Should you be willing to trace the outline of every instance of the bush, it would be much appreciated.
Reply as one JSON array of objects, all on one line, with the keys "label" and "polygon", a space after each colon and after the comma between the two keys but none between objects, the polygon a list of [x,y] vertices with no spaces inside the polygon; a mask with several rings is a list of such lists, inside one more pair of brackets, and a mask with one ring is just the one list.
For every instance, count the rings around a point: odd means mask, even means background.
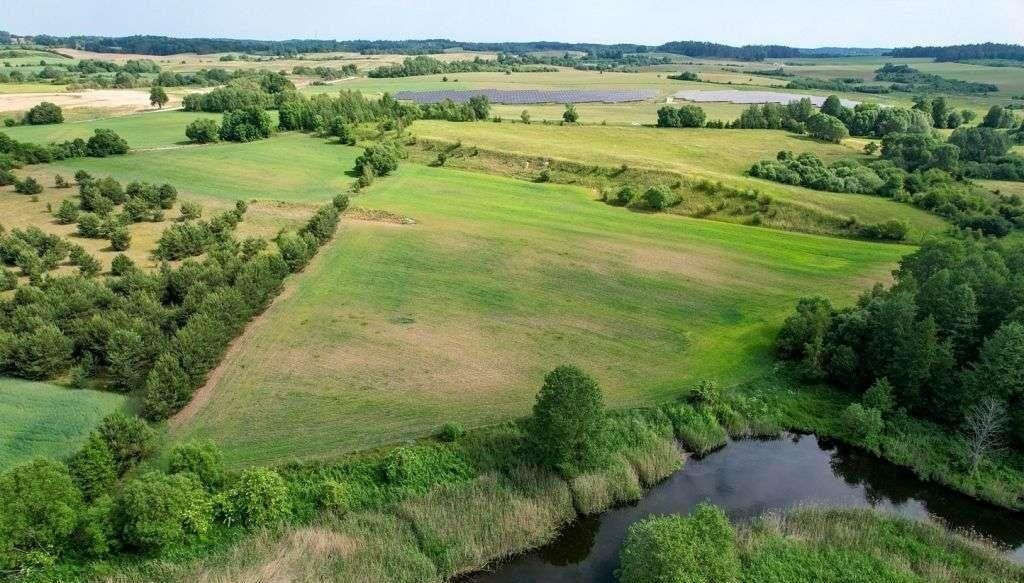
[{"label": "bush", "polygon": [[202,213],[202,208],[199,204],[192,202],[182,202],[180,208],[181,220],[194,220],[200,218]]},{"label": "bush", "polygon": [[127,142],[114,131],[107,129],[96,129],[93,136],[88,139],[86,146],[86,151],[88,156],[97,157],[104,157],[114,155],[121,155],[127,153],[129,149]]},{"label": "bush", "polygon": [[110,491],[118,477],[118,471],[115,459],[103,437],[98,432],[93,432],[81,449],[71,456],[67,463],[70,475],[86,500],[91,500]]},{"label": "bush", "polygon": [[195,475],[207,489],[212,490],[220,486],[224,479],[223,456],[218,447],[210,441],[192,441],[173,448],[169,454],[169,473],[176,473],[188,472]]},{"label": "bush", "polygon": [[344,212],[348,207],[350,202],[348,194],[337,194],[332,200],[332,204],[339,213]]},{"label": "bush", "polygon": [[159,472],[148,472],[139,478],[129,481],[124,487],[116,501],[114,513],[117,531],[124,544],[141,551],[156,552],[185,543],[193,537],[204,534],[212,522],[212,508],[208,496],[196,478],[188,474],[167,475]]},{"label": "bush", "polygon": [[650,188],[642,195],[641,199],[645,207],[651,210],[660,211],[670,206],[674,201],[674,197],[671,192],[663,188],[655,186]]},{"label": "bush", "polygon": [[58,124],[63,122],[64,118],[60,107],[50,102],[42,102],[30,109],[25,116],[25,123],[31,125]]},{"label": "bush", "polygon": [[438,433],[438,438],[443,441],[448,442],[453,442],[461,438],[466,434],[466,430],[460,425],[456,423],[445,423]]},{"label": "bush", "polygon": [[249,528],[273,525],[285,519],[290,511],[290,501],[287,485],[278,473],[268,468],[257,467],[244,470],[238,480],[226,494],[220,509],[226,522],[231,523],[237,522]]},{"label": "bush", "polygon": [[79,206],[72,199],[64,199],[59,206],[55,216],[60,224],[72,224],[77,222],[79,214]]},{"label": "bush", "polygon": [[103,236],[103,220],[97,214],[90,212],[86,212],[78,214],[78,219],[77,234],[83,237],[90,238],[99,238]]},{"label": "bush", "polygon": [[607,461],[607,425],[601,391],[597,383],[576,367],[560,366],[546,375],[533,409],[533,414],[527,423],[526,444],[532,458],[539,465],[558,470],[568,475],[599,467]]},{"label": "bush", "polygon": [[112,250],[117,251],[125,251],[130,247],[131,239],[131,235],[127,227],[120,225],[108,232]]},{"label": "bush", "polygon": [[562,116],[564,122],[569,123],[575,123],[579,121],[579,116],[577,111],[572,103],[566,103],[565,106],[565,110]]},{"label": "bush", "polygon": [[893,387],[887,378],[882,378],[875,381],[865,392],[862,399],[863,406],[869,409],[873,409],[878,411],[884,416],[892,412],[895,408],[895,398],[893,392]]},{"label": "bush", "polygon": [[627,206],[633,202],[636,197],[634,190],[630,186],[625,186],[616,193],[614,203],[620,206]]},{"label": "bush", "polygon": [[41,554],[45,557],[57,557],[67,547],[82,508],[81,496],[64,465],[54,461],[40,459],[11,469],[0,476],[0,565],[8,569],[14,569],[31,561],[35,555]]},{"label": "bush", "polygon": [[714,506],[702,502],[687,518],[676,515],[647,518],[631,525],[620,553],[620,566],[616,573],[621,583],[732,583],[740,580],[740,562],[735,533],[724,512]]},{"label": "bush", "polygon": [[187,126],[185,132],[187,138],[194,143],[211,143],[219,140],[220,125],[215,120],[209,119],[196,119]]},{"label": "bush", "polygon": [[156,447],[156,434],[145,422],[136,417],[129,417],[122,413],[113,413],[102,420],[96,431],[107,445],[114,458],[118,471],[118,475],[122,475],[143,459],[152,454]]},{"label": "bush", "polygon": [[355,161],[355,169],[361,173],[365,173],[368,169],[374,176],[384,176],[396,170],[398,166],[399,154],[395,145],[391,143],[382,143],[374,144],[364,150],[364,153]]},{"label": "bush", "polygon": [[874,451],[878,450],[880,437],[884,426],[880,410],[867,407],[859,403],[855,403],[848,406],[843,412],[842,421],[845,433],[858,443]]},{"label": "bush", "polygon": [[33,177],[30,176],[15,182],[15,192],[22,194],[34,195],[42,192],[44,187]]},{"label": "bush", "polygon": [[111,273],[115,276],[123,276],[129,273],[135,268],[135,264],[130,258],[123,254],[119,254],[112,259],[111,268]]}]

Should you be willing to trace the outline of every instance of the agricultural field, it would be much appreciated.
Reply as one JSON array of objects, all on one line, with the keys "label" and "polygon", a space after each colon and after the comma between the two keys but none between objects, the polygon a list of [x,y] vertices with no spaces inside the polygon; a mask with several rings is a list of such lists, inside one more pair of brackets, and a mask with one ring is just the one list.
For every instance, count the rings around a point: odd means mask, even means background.
[{"label": "agricultural field", "polygon": [[123,407],[125,403],[125,397],[114,393],[88,390],[70,390],[64,386],[0,377],[0,468],[7,468],[37,457],[50,457],[61,458],[74,452],[102,417]]},{"label": "agricultural field", "polygon": [[334,245],[294,282],[224,361],[208,396],[171,432],[176,440],[207,436],[222,446],[232,465],[278,462],[298,457],[328,457],[427,434],[448,421],[476,427],[527,413],[539,377],[558,362],[574,362],[595,374],[613,407],[660,401],[704,377],[731,384],[761,373],[770,362],[771,333],[797,296],[817,291],[847,301],[868,282],[884,280],[896,260],[909,248],[777,232],[665,215],[645,215],[594,203],[590,192],[574,187],[535,184],[465,172],[409,165],[352,200],[354,205],[413,219],[416,224],[347,220]]}]

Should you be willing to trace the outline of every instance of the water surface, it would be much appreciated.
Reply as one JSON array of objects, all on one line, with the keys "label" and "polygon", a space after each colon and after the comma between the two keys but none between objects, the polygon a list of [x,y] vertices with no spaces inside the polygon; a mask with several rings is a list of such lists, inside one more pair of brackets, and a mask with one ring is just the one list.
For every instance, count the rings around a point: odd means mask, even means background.
[{"label": "water surface", "polygon": [[849,507],[870,507],[909,517],[937,516],[953,528],[966,528],[1004,544],[1015,559],[1024,559],[1024,515],[979,502],[937,485],[922,482],[909,471],[838,443],[808,435],[788,434],[780,440],[740,440],[700,460],[690,459],[682,470],[649,491],[638,503],[582,518],[565,529],[553,543],[494,567],[493,571],[469,576],[465,581],[495,583],[531,581],[584,583],[613,583],[620,548],[629,524],[650,515],[688,512],[704,500],[722,507],[733,521],[749,520],[766,512],[810,504]]}]

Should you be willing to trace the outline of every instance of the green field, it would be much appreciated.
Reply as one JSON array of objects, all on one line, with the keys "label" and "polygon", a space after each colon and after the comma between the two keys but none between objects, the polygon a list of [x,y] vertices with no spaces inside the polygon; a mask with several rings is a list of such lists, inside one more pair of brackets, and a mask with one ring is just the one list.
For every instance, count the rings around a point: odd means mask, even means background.
[{"label": "green field", "polygon": [[121,407],[125,400],[122,395],[88,390],[74,390],[43,383],[0,377],[0,470],[37,457],[62,457],[71,453],[79,447],[87,435],[103,416]]},{"label": "green field", "polygon": [[0,129],[14,139],[39,143],[57,142],[79,138],[86,139],[92,135],[95,129],[102,128],[114,130],[126,140],[131,148],[138,150],[170,147],[187,143],[185,128],[193,119],[202,118],[221,119],[221,114],[175,111],[146,113],[49,125],[21,126]]},{"label": "green field", "polygon": [[248,332],[240,347],[226,358],[224,374],[197,415],[173,432],[176,437],[211,437],[225,449],[231,465],[283,461],[297,457],[327,457],[424,435],[450,420],[473,426],[527,414],[543,373],[559,363],[573,362],[587,369],[602,383],[608,403],[619,406],[665,400],[705,377],[731,384],[763,372],[773,362],[768,348],[774,330],[800,295],[824,292],[842,303],[873,281],[882,280],[908,247],[832,239],[663,215],[640,214],[592,202],[592,193],[576,187],[538,184],[485,175],[407,164],[393,177],[381,179],[353,204],[414,218],[414,225],[347,220],[336,240]]},{"label": "green field", "polygon": [[855,216],[863,222],[878,222],[893,218],[905,219],[911,227],[909,238],[916,241],[926,234],[943,230],[947,224],[939,218],[910,206],[875,196],[826,192],[788,186],[748,177],[743,174],[758,160],[774,158],[778,151],[813,152],[827,162],[859,155],[864,140],[848,139],[841,145],[827,144],[779,131],[763,130],[668,129],[589,126],[563,126],[538,124],[452,123],[419,120],[411,128],[417,136],[453,142],[461,141],[463,145],[536,156],[547,156],[590,164],[610,166],[627,165],[667,170],[723,182],[744,188],[754,187],[779,199],[826,213]]},{"label": "green field", "polygon": [[[110,175],[122,181],[141,180],[159,183],[167,182],[175,185],[180,191],[210,198],[229,200],[243,199],[270,200],[290,202],[324,202],[345,189],[353,180],[345,173],[353,168],[355,158],[362,151],[356,148],[328,143],[322,139],[299,133],[286,133],[264,140],[242,144],[228,143],[149,150],[116,157],[73,159],[52,166],[70,176],[76,169],[84,169],[95,175]],[[144,115],[131,117],[157,117],[163,114]]]}]

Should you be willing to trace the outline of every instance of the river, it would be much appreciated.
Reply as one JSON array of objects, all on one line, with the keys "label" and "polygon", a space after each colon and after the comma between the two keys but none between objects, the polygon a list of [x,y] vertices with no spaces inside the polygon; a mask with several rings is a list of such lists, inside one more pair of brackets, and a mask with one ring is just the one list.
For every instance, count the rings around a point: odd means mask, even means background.
[{"label": "river", "polygon": [[739,440],[701,459],[690,459],[683,469],[650,490],[639,502],[582,518],[566,528],[555,541],[546,546],[494,566],[493,570],[466,577],[463,581],[477,583],[497,583],[535,581],[550,583],[614,583],[619,551],[630,524],[651,514],[687,513],[704,500],[722,507],[734,522],[752,519],[766,512],[806,505],[869,507],[909,517],[936,516],[953,528],[967,528],[1007,546],[1012,557],[1024,561],[1024,515],[982,503],[937,485],[922,482],[909,471],[839,443],[809,435],[786,434],[783,438],[770,440]]}]

